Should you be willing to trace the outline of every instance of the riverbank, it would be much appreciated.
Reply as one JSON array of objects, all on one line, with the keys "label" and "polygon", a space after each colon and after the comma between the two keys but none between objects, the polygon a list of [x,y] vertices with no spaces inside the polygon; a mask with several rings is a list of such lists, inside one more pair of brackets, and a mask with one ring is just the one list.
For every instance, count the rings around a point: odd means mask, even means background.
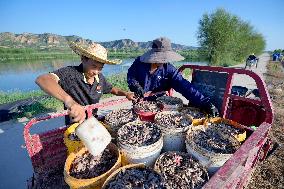
[{"label": "riverbank", "polygon": [[[80,59],[78,55],[71,51],[71,49],[65,48],[46,49],[26,48],[7,48],[0,47],[0,63],[3,62],[17,61],[26,60],[39,60],[62,59]],[[108,57],[111,58],[116,59],[135,58],[141,55],[146,52],[146,48],[145,50],[137,50],[125,49],[117,50],[109,49],[108,52]],[[179,53],[183,56],[184,56],[186,61],[206,61],[206,59],[204,59],[205,55],[203,54],[198,50],[181,50],[177,52]]]}]

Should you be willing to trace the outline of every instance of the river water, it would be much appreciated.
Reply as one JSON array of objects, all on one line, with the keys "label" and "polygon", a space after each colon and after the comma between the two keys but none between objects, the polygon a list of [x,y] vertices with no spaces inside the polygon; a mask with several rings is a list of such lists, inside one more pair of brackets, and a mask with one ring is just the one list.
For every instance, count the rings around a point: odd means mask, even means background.
[{"label": "river water", "polygon": [[[60,68],[71,65],[79,65],[81,60],[40,60],[38,61],[25,61],[19,62],[19,61],[3,63],[0,63],[0,91],[30,91],[40,89],[34,82],[37,76],[44,73],[47,73]],[[123,59],[122,64],[118,65],[105,65],[102,72],[105,76],[109,76],[115,74],[126,72],[134,60],[135,59]],[[179,62],[175,64],[177,67],[182,64],[187,63],[201,65],[206,65],[206,62]]]}]

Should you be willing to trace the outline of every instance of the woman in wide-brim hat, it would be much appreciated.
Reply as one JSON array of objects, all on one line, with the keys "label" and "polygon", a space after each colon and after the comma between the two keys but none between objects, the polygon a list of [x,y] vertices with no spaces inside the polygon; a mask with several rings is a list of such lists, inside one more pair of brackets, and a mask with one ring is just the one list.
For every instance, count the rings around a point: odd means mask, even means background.
[{"label": "woman in wide-brim hat", "polygon": [[[107,58],[107,51],[104,47],[97,43],[90,43],[85,48],[73,42],[70,42],[70,48],[76,53],[81,56],[81,64],[78,66],[70,66],[64,67],[50,73],[41,75],[36,79],[36,83],[48,94],[58,99],[64,103],[65,108],[69,110],[69,115],[71,120],[66,116],[66,124],[70,124],[72,122],[83,122],[86,117],[84,106],[97,103],[103,94],[109,93],[120,96],[126,96],[130,100],[135,100],[133,93],[124,91],[111,85],[105,78],[101,72],[103,68],[104,64],[117,64],[120,62],[109,60]],[[96,116],[97,109],[92,113]]]},{"label": "woman in wide-brim hat", "polygon": [[155,63],[160,65],[160,64],[164,63],[175,62],[179,61],[184,60],[184,57],[174,51],[173,50],[171,46],[171,42],[168,38],[163,37],[153,40],[152,49],[140,56],[140,60],[141,62],[155,64]]},{"label": "woman in wide-brim hat", "polygon": [[192,105],[200,108],[206,111],[214,116],[218,116],[218,111],[216,107],[211,103],[209,97],[206,97],[195,88],[188,80],[184,79],[182,75],[178,71],[170,62],[180,61],[185,59],[181,55],[173,51],[171,45],[171,41],[165,37],[154,39],[152,45],[152,49],[145,53],[141,56],[136,58],[136,59],[128,70],[127,79],[128,85],[130,90],[134,92],[136,96],[149,100],[154,100],[158,97],[166,94],[166,92],[173,88],[176,91],[182,94],[186,98],[187,98]]}]

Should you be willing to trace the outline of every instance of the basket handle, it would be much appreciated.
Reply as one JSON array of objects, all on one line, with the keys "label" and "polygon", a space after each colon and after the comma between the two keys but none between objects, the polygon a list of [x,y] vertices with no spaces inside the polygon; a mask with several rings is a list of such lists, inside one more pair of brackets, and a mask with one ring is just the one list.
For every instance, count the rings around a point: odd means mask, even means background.
[{"label": "basket handle", "polygon": [[[49,115],[41,117],[37,117],[32,119],[25,125],[24,130],[24,138],[26,143],[31,140],[30,129],[33,125],[39,122],[46,120],[51,119],[68,115],[68,113],[66,110],[59,113],[52,113]],[[121,98],[123,99],[114,100],[106,102],[89,105],[88,105],[84,107],[87,112],[87,114],[88,118],[92,116],[92,110],[96,108],[100,108],[117,105],[118,104],[129,101],[127,98]]]}]

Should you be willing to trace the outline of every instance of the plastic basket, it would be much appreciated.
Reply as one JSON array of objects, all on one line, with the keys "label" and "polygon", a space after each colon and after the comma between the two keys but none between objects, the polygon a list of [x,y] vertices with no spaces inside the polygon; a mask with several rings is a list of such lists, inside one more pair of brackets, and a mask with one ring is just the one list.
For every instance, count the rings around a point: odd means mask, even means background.
[{"label": "plastic basket", "polygon": [[30,129],[33,125],[41,121],[49,119],[66,115],[67,114],[57,114],[49,116],[42,118],[34,118],[25,126],[24,131],[24,136],[26,147],[32,163],[35,174],[45,173],[55,169],[63,169],[65,160],[67,156],[67,150],[65,145],[63,141],[64,133],[68,127],[64,126],[60,127],[47,132],[36,134],[31,134]]},{"label": "plastic basket", "polygon": [[141,121],[145,121],[154,122],[155,114],[156,116],[157,112],[148,112],[140,111],[136,110],[135,112],[136,112],[139,117],[139,118]]}]

